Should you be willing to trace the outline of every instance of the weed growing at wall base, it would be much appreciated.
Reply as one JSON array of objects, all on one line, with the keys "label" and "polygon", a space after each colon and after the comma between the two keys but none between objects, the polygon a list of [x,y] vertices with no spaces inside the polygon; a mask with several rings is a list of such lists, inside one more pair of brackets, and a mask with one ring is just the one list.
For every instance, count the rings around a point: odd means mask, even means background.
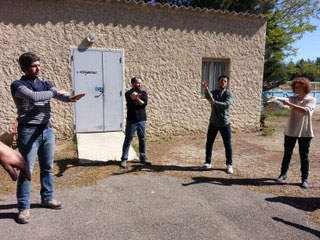
[{"label": "weed growing at wall base", "polygon": [[262,128],[262,135],[265,136],[270,136],[275,132],[275,128],[273,127],[266,126]]}]

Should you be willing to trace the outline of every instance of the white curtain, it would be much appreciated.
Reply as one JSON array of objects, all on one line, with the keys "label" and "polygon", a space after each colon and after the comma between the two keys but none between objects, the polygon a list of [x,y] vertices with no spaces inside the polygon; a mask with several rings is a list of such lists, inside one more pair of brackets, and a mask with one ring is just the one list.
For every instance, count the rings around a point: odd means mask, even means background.
[{"label": "white curtain", "polygon": [[[218,77],[225,74],[226,63],[223,61],[216,61],[204,60],[202,63],[202,79],[200,80],[207,82],[210,90],[217,88],[217,85]],[[202,87],[201,90],[201,95],[204,96],[204,91]]]}]

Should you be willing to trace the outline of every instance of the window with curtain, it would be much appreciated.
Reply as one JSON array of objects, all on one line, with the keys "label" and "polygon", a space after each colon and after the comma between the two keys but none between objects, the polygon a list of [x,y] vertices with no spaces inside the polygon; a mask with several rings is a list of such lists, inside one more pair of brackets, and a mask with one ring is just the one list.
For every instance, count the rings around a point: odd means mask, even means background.
[{"label": "window with curtain", "polygon": [[[227,62],[222,60],[202,60],[202,72],[201,81],[204,81],[208,83],[209,89],[210,91],[216,88],[217,86],[218,77],[222,75],[226,75],[226,68]],[[205,95],[204,90],[200,85],[201,89],[201,97],[204,97]]]}]

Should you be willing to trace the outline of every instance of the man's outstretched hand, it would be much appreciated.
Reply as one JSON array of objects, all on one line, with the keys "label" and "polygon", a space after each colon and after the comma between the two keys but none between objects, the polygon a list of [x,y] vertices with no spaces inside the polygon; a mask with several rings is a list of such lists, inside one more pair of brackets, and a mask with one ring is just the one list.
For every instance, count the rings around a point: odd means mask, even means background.
[{"label": "man's outstretched hand", "polygon": [[86,93],[81,93],[83,94],[79,94],[74,96],[69,96],[70,103],[71,102],[75,102],[79,100],[86,95],[84,94]]}]

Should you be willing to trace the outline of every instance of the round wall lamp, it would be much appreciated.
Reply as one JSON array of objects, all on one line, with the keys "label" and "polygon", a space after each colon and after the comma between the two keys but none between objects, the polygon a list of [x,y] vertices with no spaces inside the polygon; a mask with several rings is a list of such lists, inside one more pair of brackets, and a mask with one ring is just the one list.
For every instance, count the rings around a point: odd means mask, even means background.
[{"label": "round wall lamp", "polygon": [[91,33],[90,32],[87,36],[87,38],[86,38],[88,42],[92,43],[96,41],[97,38],[96,38],[95,34]]}]

